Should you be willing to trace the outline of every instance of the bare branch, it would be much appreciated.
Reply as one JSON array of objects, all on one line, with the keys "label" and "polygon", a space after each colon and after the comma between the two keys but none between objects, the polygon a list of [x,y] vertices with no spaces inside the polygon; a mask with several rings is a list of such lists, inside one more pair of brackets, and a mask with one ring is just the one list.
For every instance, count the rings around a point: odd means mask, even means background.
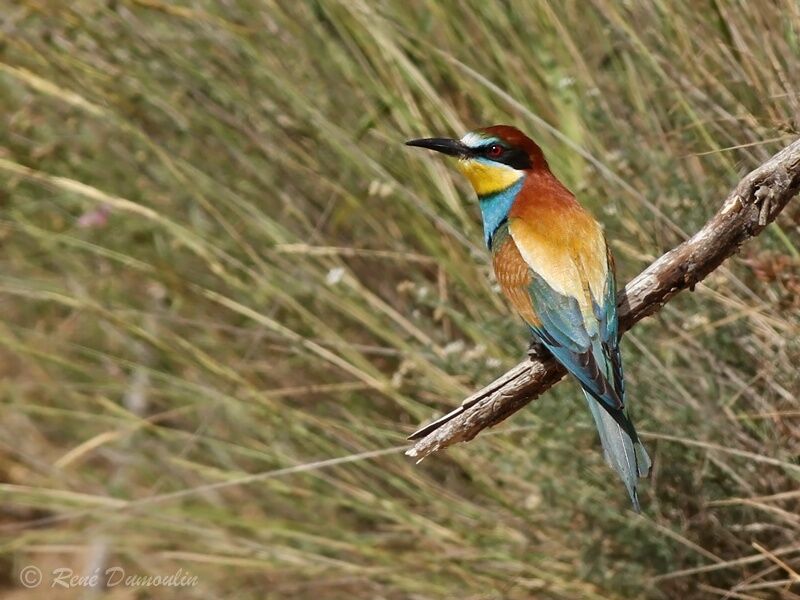
[{"label": "bare branch", "polygon": [[[800,189],[800,140],[797,140],[742,179],[727,198],[719,211],[694,236],[660,257],[629,283],[617,297],[621,331],[628,330],[645,317],[653,314],[680,291],[687,288],[691,289],[730,256],[747,240],[758,235],[781,211]],[[410,438],[417,442],[406,454],[421,459],[436,451],[462,441],[469,441],[481,431],[500,422],[536,398],[562,378],[567,371],[553,359],[535,359],[522,362],[493,382],[466,399],[457,409],[415,432]]]}]

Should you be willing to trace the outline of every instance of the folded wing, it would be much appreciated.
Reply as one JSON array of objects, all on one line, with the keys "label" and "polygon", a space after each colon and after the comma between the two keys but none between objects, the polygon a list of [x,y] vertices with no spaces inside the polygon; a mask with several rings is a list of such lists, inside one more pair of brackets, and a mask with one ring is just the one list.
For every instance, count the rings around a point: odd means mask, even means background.
[{"label": "folded wing", "polygon": [[618,326],[613,266],[601,229],[584,213],[571,220],[552,221],[549,227],[518,217],[509,218],[507,232],[501,232],[493,250],[495,270],[501,287],[536,335],[550,351],[581,383],[599,432],[607,462],[619,473],[638,511],[636,479],[649,473],[650,461],[625,410],[623,374],[618,344]]}]

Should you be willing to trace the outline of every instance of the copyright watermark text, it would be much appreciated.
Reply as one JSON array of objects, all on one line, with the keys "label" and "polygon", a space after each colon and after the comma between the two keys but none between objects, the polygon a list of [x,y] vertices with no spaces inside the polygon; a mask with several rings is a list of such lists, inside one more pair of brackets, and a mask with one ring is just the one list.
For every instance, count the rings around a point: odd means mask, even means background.
[{"label": "copyright watermark text", "polygon": [[50,588],[109,588],[118,587],[141,588],[170,587],[195,587],[198,583],[198,577],[180,568],[173,573],[153,575],[129,574],[121,566],[113,566],[103,569],[97,569],[91,573],[76,573],[73,569],[66,567],[55,568],[48,572],[44,572],[35,565],[27,565],[19,571],[19,581],[25,588],[36,588],[43,586]]}]

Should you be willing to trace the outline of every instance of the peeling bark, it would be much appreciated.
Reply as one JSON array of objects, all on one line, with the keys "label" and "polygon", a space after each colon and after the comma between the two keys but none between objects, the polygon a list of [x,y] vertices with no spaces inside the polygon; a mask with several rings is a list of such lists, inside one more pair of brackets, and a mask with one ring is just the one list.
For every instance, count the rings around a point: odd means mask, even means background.
[{"label": "peeling bark", "polygon": [[[749,239],[756,236],[771,223],[800,189],[800,140],[797,140],[746,176],[729,195],[718,212],[692,237],[660,257],[629,283],[617,296],[621,334],[642,319],[659,311],[672,298],[685,288],[692,289]],[[468,398],[455,410],[423,427],[409,437],[415,444],[406,454],[421,459],[434,452],[459,442],[471,440],[484,429],[497,424],[533,400],[556,383],[566,374],[566,370],[552,358],[532,358],[519,364],[491,383]]]}]

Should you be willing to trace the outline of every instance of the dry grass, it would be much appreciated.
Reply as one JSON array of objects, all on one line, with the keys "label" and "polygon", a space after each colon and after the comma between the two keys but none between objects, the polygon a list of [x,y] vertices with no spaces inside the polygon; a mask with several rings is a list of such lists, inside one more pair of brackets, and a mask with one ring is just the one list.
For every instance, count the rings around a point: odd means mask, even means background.
[{"label": "dry grass", "polygon": [[800,598],[800,400],[800,213],[796,206],[706,282],[626,337],[623,345],[634,412],[656,459],[655,473],[643,493],[644,517],[631,514],[624,491],[605,466],[575,384],[565,382],[495,433],[416,466],[395,450],[416,424],[452,404],[517,360],[528,341],[493,288],[475,209],[465,186],[443,161],[402,147],[407,137],[455,133],[494,122],[513,122],[541,141],[555,170],[608,227],[623,281],[702,223],[739,177],[796,135],[800,126],[800,10],[795,2],[446,2],[164,2],[154,0],[55,3],[25,0],[3,9],[0,49],[0,191],[2,248],[0,366],[3,413],[0,444],[4,584],[25,599],[45,591],[22,592],[16,575],[25,564],[74,566],[77,572],[118,564],[135,573],[165,574],[180,567],[199,576],[196,588],[138,590],[144,597],[331,598]]}]

